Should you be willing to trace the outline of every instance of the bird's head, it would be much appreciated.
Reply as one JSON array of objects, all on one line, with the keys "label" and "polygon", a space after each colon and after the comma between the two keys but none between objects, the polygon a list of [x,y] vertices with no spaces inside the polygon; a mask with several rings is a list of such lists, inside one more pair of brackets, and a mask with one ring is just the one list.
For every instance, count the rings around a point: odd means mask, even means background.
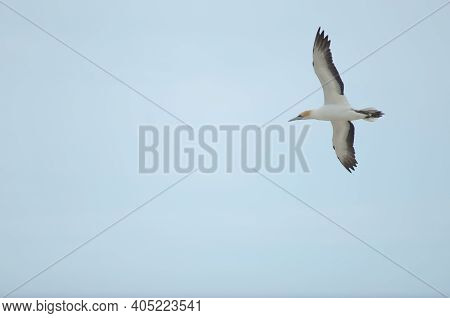
[{"label": "bird's head", "polygon": [[311,110],[307,110],[302,112],[296,117],[292,118],[289,122],[297,120],[311,119],[312,112]]}]

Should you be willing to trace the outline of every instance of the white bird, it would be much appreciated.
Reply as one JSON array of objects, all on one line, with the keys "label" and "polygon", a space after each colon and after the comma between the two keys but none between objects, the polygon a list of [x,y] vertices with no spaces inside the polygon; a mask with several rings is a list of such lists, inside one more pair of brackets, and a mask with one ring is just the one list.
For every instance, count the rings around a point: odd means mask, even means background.
[{"label": "white bird", "polygon": [[324,105],[318,109],[308,110],[304,111],[289,121],[311,119],[326,121],[331,121],[333,132],[332,144],[338,158],[344,167],[350,172],[354,171],[357,164],[354,147],[353,148],[355,130],[352,121],[360,119],[372,121],[384,115],[383,112],[371,107],[358,110],[352,108],[344,94],[344,84],[333,62],[330,46],[331,41],[328,38],[328,34],[325,38],[323,32],[319,26],[315,39],[313,50],[313,65],[315,72],[321,83],[324,95]]}]

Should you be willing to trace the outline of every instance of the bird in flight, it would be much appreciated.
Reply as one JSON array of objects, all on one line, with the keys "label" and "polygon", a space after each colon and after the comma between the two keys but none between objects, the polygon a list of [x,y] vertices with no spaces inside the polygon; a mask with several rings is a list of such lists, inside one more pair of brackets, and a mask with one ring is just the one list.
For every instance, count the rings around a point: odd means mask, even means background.
[{"label": "bird in flight", "polygon": [[313,50],[313,64],[314,70],[321,83],[324,95],[324,105],[317,109],[303,111],[296,117],[289,121],[313,119],[331,122],[333,129],[333,134],[332,143],[338,159],[342,164],[350,173],[355,170],[357,163],[355,156],[355,151],[353,146],[355,129],[352,121],[362,119],[369,121],[374,121],[384,115],[383,112],[371,107],[357,110],[352,108],[344,94],[344,84],[333,62],[330,46],[331,41],[324,35],[324,31],[319,26],[315,39]]}]

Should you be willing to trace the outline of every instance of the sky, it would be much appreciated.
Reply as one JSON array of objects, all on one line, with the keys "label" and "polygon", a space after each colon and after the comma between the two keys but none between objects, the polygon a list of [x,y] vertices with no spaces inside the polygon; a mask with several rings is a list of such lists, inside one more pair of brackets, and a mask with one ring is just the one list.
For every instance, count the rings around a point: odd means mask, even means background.
[{"label": "sky", "polygon": [[[445,7],[382,48],[377,49],[442,5],[443,1],[328,1],[69,1],[5,1],[0,2],[0,88],[0,139],[2,146],[0,161],[0,294],[15,297],[439,297],[450,294],[450,198],[448,188],[450,153],[450,96],[448,92],[450,6]],[[347,97],[355,108],[374,106],[387,114],[375,123],[356,121],[355,145],[359,167],[350,175],[337,160],[331,146],[331,124],[324,122],[295,122],[299,129],[306,124],[311,125],[302,149],[311,172],[265,173],[286,192],[257,173],[231,172],[180,174],[175,172],[139,174],[138,135],[139,125],[179,125],[177,120],[76,53],[76,51],[194,127],[228,124],[263,125],[320,86],[311,66],[312,45],[317,27],[322,26],[332,39],[332,53],[340,72],[378,50],[342,76]],[[324,100],[320,90],[274,120],[273,124],[289,126],[287,121],[303,110],[321,106]],[[88,240],[153,197],[154,199],[94,239]],[[227,156],[222,147],[218,157]],[[183,177],[182,181],[160,193]],[[43,30],[64,42],[65,46]]]}]

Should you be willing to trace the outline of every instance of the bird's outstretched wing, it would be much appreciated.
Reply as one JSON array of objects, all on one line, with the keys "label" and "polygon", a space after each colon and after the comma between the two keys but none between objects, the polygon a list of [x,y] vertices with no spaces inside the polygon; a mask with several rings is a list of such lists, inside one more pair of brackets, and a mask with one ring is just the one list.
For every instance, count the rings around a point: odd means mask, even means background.
[{"label": "bird's outstretched wing", "polygon": [[323,88],[325,104],[329,104],[338,103],[340,100],[340,96],[344,95],[344,84],[333,62],[330,46],[331,41],[328,39],[328,35],[324,37],[324,31],[320,32],[321,30],[319,26],[315,39],[313,50],[313,65],[315,72],[319,79]]},{"label": "bird's outstretched wing", "polygon": [[331,121],[333,128],[333,138],[332,140],[334,149],[338,158],[344,167],[350,172],[354,171],[357,164],[355,156],[355,151],[353,146],[354,140],[354,131],[355,133],[354,125],[349,121]]}]

